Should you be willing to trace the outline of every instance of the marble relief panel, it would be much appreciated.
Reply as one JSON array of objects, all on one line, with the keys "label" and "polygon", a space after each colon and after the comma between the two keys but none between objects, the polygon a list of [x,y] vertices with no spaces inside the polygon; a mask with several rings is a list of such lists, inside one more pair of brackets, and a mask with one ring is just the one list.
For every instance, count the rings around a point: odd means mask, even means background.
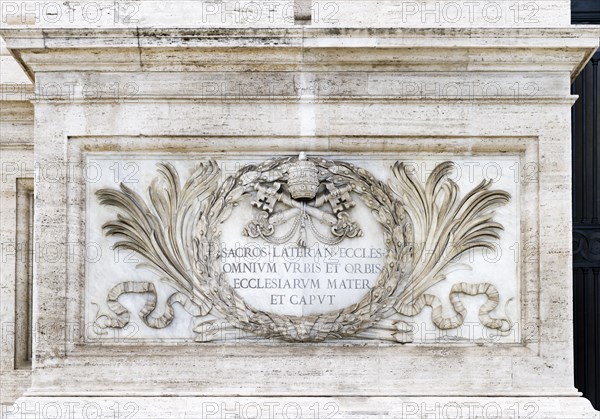
[{"label": "marble relief panel", "polygon": [[519,155],[436,156],[406,153],[354,154],[316,153],[246,154],[141,154],[87,153],[86,158],[86,215],[85,322],[93,325],[94,341],[101,342],[119,336],[134,340],[208,342],[263,342],[383,341],[402,344],[423,342],[434,343],[496,342],[515,343],[519,340],[521,239],[519,194],[522,170]]}]

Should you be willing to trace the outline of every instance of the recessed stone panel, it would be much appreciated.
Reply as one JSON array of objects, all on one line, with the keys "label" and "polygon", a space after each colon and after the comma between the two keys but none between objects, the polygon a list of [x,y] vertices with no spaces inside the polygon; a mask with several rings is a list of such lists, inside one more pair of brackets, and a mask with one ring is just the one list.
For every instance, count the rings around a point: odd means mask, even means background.
[{"label": "recessed stone panel", "polygon": [[519,155],[458,155],[438,157],[409,153],[349,154],[281,152],[275,156],[257,153],[140,155],[91,152],[86,158],[86,279],[85,316],[94,340],[120,338],[150,340],[227,341],[225,330],[237,330],[236,339],[300,341],[357,340],[404,342],[470,342],[487,341],[514,343],[520,342],[520,260],[523,251],[520,234],[520,182],[526,179]]}]

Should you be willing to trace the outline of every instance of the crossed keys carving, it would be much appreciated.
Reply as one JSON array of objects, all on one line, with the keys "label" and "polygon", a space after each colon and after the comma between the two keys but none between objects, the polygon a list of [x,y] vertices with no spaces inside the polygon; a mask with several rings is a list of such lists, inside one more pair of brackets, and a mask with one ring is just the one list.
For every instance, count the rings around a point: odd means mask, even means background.
[{"label": "crossed keys carving", "polygon": [[[354,207],[355,203],[350,196],[353,186],[347,185],[338,188],[332,183],[326,182],[319,184],[324,186],[312,200],[298,200],[292,197],[282,182],[274,182],[266,184],[256,183],[254,187],[256,191],[256,198],[250,203],[261,211],[244,227],[243,234],[253,238],[261,237],[267,242],[275,244],[284,244],[296,238],[297,246],[306,247],[309,229],[319,242],[330,245],[338,244],[347,237],[359,237],[363,234],[356,222],[352,221],[347,211]],[[284,234],[276,237],[275,232],[277,226],[284,224],[293,219],[292,227]],[[330,227],[331,235],[324,234],[315,226],[313,219]],[[278,202],[287,207],[278,211],[275,208]],[[321,208],[328,203],[331,208],[331,212]]]}]

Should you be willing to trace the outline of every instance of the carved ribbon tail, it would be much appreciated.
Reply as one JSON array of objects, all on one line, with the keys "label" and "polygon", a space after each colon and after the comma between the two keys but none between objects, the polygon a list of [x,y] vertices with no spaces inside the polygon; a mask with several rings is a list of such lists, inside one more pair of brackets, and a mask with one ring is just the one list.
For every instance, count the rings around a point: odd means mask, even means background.
[{"label": "carved ribbon tail", "polygon": [[140,282],[130,281],[120,283],[113,287],[110,291],[107,297],[107,304],[113,315],[112,316],[104,314],[97,317],[96,324],[101,328],[124,328],[130,321],[130,312],[117,300],[124,294],[131,293],[146,294],[146,301],[144,307],[140,310],[139,315],[145,325],[152,328],[161,329],[170,325],[174,317],[174,304],[178,302],[189,313],[193,316],[202,316],[208,314],[210,307],[206,306],[202,306],[193,301],[187,296],[180,292],[176,292],[170,295],[166,301],[164,313],[157,317],[151,316],[156,308],[157,300],[157,292],[154,284],[150,282]]},{"label": "carved ribbon tail", "polygon": [[489,283],[469,284],[464,282],[460,282],[453,285],[450,292],[450,301],[456,314],[454,316],[444,317],[442,304],[437,296],[430,294],[423,294],[411,302],[405,302],[401,299],[398,300],[394,307],[399,314],[411,317],[420,313],[425,306],[432,307],[432,321],[440,330],[448,330],[460,327],[463,323],[467,313],[466,309],[459,297],[459,294],[464,294],[472,296],[484,294],[489,298],[479,309],[479,319],[482,325],[488,328],[498,330],[502,335],[508,332],[512,329],[513,323],[509,317],[501,318],[494,318],[490,314],[497,306],[499,302],[499,293],[495,286]]}]

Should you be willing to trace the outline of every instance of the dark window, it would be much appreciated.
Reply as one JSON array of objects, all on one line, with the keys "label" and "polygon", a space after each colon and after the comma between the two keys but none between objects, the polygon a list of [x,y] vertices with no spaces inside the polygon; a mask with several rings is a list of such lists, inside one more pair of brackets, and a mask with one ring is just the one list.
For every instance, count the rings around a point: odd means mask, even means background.
[{"label": "dark window", "polygon": [[596,24],[600,23],[600,0],[571,0],[571,7],[572,23],[577,24]]}]

